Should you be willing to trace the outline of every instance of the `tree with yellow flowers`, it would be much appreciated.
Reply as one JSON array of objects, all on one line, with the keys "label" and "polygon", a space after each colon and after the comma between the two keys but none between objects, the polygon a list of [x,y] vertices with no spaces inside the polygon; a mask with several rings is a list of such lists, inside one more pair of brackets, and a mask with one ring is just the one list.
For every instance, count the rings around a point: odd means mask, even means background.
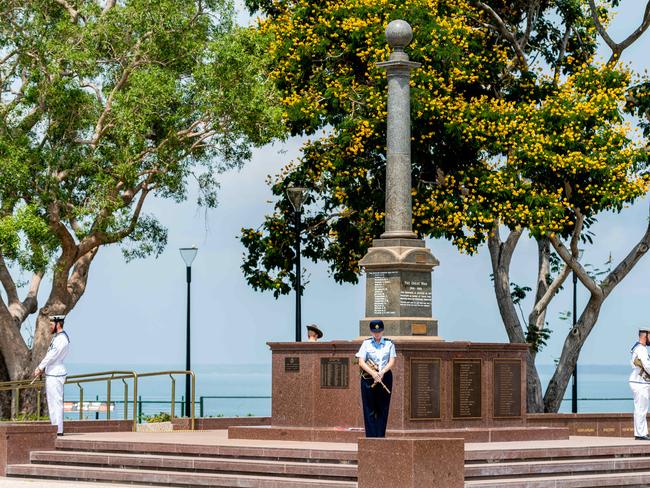
[{"label": "tree with yellow flowers", "polygon": [[[616,211],[648,192],[648,152],[624,120],[624,112],[643,119],[648,103],[648,82],[617,61],[625,45],[612,42],[612,59],[604,65],[594,61],[595,47],[605,31],[611,2],[597,8],[591,0],[524,1],[410,0],[396,4],[378,0],[311,2],[307,0],[249,0],[249,8],[261,10],[267,15],[258,28],[272,37],[273,78],[282,94],[285,122],[292,133],[311,136],[298,160],[290,164],[271,184],[278,201],[259,229],[243,229],[241,239],[248,250],[242,267],[250,285],[259,290],[271,290],[276,295],[289,292],[294,284],[291,209],[283,194],[290,184],[308,187],[306,231],[302,236],[305,257],[328,262],[333,278],[339,282],[356,282],[360,271],[358,262],[383,227],[386,99],[385,74],[375,65],[389,56],[383,33],[388,22],[399,17],[408,20],[415,30],[408,56],[423,66],[412,73],[413,229],[422,237],[445,237],[463,252],[472,253],[486,242],[492,259],[495,295],[510,342],[528,343],[528,411],[557,411],[581,348],[597,320],[603,301],[646,251],[650,240],[650,229],[633,251],[600,283],[588,274],[579,261],[579,246],[591,221],[602,211]],[[548,337],[545,311],[572,270],[591,292],[591,298],[576,325],[567,336],[560,361],[548,388],[543,392],[535,364],[536,355]],[[524,232],[537,241],[539,254],[534,306],[526,321],[517,316],[516,305],[526,291],[511,284],[510,265],[516,246]],[[640,33],[650,20],[648,9]]]}]

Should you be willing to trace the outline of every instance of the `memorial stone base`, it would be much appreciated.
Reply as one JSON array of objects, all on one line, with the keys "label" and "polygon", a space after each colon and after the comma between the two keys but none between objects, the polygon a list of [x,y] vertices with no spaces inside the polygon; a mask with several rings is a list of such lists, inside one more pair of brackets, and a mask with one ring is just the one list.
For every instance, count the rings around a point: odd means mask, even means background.
[{"label": "memorial stone base", "polygon": [[[529,428],[526,424],[526,345],[459,342],[394,337],[397,353],[387,435],[395,437],[423,436],[427,435],[444,436],[444,431],[466,432],[465,440],[518,440],[568,438],[567,428]],[[271,425],[263,427],[234,427],[229,430],[230,437],[247,438],[348,441],[364,435],[359,383],[359,368],[355,356],[361,340],[307,343],[269,343],[272,353],[272,410]]]},{"label": "memorial stone base", "polygon": [[381,319],[385,325],[385,335],[393,337],[425,337],[438,339],[438,323],[432,316],[432,269],[439,263],[421,239],[375,239],[372,246],[359,264],[363,267],[366,275],[366,304],[365,317],[360,322],[360,336],[368,336],[368,323],[374,319]]}]

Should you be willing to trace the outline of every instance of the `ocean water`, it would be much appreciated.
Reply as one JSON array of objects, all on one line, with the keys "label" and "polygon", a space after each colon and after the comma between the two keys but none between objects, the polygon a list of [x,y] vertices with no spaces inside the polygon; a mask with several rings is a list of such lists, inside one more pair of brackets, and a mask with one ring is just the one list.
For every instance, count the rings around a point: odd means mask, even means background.
[{"label": "ocean water", "polygon": [[[633,412],[632,394],[628,384],[628,379],[631,369],[629,365],[583,365],[579,364],[577,377],[578,391],[578,413],[628,412]],[[554,373],[554,365],[539,365],[538,370],[544,388]],[[571,412],[571,381],[570,381],[559,412],[566,413]]]},{"label": "ocean water", "polygon": [[[245,364],[241,365],[195,365],[193,369],[196,375],[196,416],[200,415],[201,402],[203,406],[203,416],[269,416],[271,412],[271,364]],[[633,410],[632,396],[627,381],[630,370],[628,365],[578,365],[578,411],[583,413],[604,412],[629,412]],[[165,412],[169,413],[171,406],[171,380],[169,376],[141,378],[138,385],[138,399],[143,400],[139,405],[143,416]],[[105,382],[82,383],[84,402],[105,402],[107,394]],[[111,401],[115,404],[110,418],[118,419],[124,417],[123,386],[122,380],[112,381]],[[71,364],[69,370],[71,375],[111,370],[111,365]],[[180,415],[182,398],[185,391],[185,375],[176,375],[175,394],[176,402],[175,409],[176,415]],[[175,369],[168,365],[159,364],[155,365],[134,365],[123,368],[140,373]],[[65,402],[78,402],[80,389],[78,385],[69,384],[65,385]],[[544,388],[555,370],[552,365],[539,365],[538,369]],[[569,384],[560,412],[571,412],[571,385]],[[105,418],[105,413],[85,412],[84,418]],[[79,418],[78,411],[66,412],[66,418]],[[128,380],[129,388],[129,403],[132,402],[132,382]],[[128,417],[132,418],[133,407],[130,403]]]},{"label": "ocean water", "polygon": [[[193,370],[196,377],[196,416],[200,414],[202,396],[203,416],[269,416],[271,411],[271,364],[245,364],[243,365],[194,365]],[[170,412],[171,406],[172,380],[169,375],[154,377],[146,377],[138,380],[138,400],[143,400],[139,404],[143,416],[152,415],[161,412]],[[114,380],[111,386],[111,401],[115,405],[110,417],[116,419],[124,418],[124,386],[122,380]],[[107,395],[107,382],[81,383],[83,389],[84,403],[97,401],[105,402]],[[161,364],[123,366],[119,369],[141,373],[185,369]],[[114,366],[106,365],[72,364],[68,366],[70,375],[112,370]],[[175,412],[179,417],[185,390],[185,375],[175,375]],[[64,394],[66,402],[79,402],[79,386],[74,384],[66,384]],[[127,380],[129,391],[129,418],[132,418],[133,398],[132,380]],[[79,418],[78,411],[65,413],[66,418]],[[95,412],[88,412],[84,418],[95,418]],[[101,412],[98,418],[105,418],[105,413]],[[246,397],[244,398],[223,398],[225,397]]]}]

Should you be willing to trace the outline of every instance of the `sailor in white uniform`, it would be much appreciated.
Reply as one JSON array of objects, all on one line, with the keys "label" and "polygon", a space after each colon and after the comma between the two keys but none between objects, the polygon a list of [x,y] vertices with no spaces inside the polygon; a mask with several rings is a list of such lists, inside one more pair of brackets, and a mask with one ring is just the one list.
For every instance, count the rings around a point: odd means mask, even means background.
[{"label": "sailor in white uniform", "polygon": [[65,315],[49,316],[50,322],[50,332],[53,336],[49,347],[47,353],[34,372],[34,376],[38,377],[45,373],[45,380],[48,408],[51,424],[57,426],[57,435],[63,436],[63,401],[64,385],[67,374],[67,370],[63,362],[68,353],[70,340],[67,334],[63,329]]},{"label": "sailor in white uniform", "polygon": [[636,440],[649,440],[647,422],[646,418],[648,410],[650,391],[650,358],[646,347],[650,339],[648,330],[643,329],[639,331],[639,338],[632,348],[631,353],[632,353],[631,364],[633,369],[628,380],[634,397],[634,434]]}]

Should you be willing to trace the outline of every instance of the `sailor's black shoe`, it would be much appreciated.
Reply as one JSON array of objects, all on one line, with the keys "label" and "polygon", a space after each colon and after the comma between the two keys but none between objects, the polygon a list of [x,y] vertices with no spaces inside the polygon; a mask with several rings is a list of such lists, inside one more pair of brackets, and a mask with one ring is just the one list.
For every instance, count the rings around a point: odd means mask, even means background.
[{"label": "sailor's black shoe", "polygon": [[643,440],[650,441],[650,436],[635,436],[634,439],[637,440]]}]

